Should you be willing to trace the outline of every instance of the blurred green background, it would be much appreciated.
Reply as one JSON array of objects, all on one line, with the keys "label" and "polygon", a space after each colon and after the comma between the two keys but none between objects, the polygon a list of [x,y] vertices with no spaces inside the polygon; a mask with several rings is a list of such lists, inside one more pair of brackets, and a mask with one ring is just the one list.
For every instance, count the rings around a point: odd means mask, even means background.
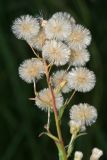
[{"label": "blurred green background", "polygon": [[[85,94],[77,94],[73,101],[70,105],[81,102],[87,102],[97,107],[99,116],[96,124],[91,127],[87,129],[88,135],[82,137],[77,140],[75,150],[77,149],[84,152],[84,159],[86,160],[90,159],[88,157],[91,153],[91,149],[94,147],[99,147],[104,151],[104,155],[101,160],[107,160],[107,97],[106,99],[107,91],[107,0],[40,0],[0,0],[0,160],[53,160],[57,159],[57,151],[52,141],[45,136],[38,138],[39,133],[42,132],[43,127],[46,122],[46,114],[38,109],[33,103],[28,100],[28,98],[33,96],[33,89],[32,85],[28,85],[19,78],[18,73],[18,66],[24,59],[32,57],[33,55],[31,51],[24,41],[19,40],[15,38],[11,31],[11,25],[13,20],[21,15],[25,14],[38,15],[42,15],[46,18],[49,18],[54,12],[61,11],[65,11],[71,13],[74,17],[78,23],[82,24],[91,30],[93,38],[91,45],[89,48],[91,55],[91,60],[88,64],[88,67],[94,71],[97,77],[97,81],[95,89],[89,93]],[[65,112],[62,126],[66,145],[70,139],[69,130],[67,123],[69,122],[68,111]],[[53,122],[51,127],[54,127]]]}]

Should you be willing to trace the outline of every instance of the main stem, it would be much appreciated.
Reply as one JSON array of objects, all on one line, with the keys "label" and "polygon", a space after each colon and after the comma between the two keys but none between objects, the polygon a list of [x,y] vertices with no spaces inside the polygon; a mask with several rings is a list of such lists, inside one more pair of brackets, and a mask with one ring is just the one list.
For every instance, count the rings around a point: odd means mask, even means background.
[{"label": "main stem", "polygon": [[56,127],[59,140],[59,144],[57,144],[61,147],[59,147],[63,155],[63,159],[61,160],[67,160],[67,157],[66,152],[64,146],[64,144],[61,131],[59,119],[57,108],[55,98],[54,92],[50,82],[49,72],[48,71],[48,67],[46,67],[46,75],[47,81],[51,94],[52,98],[53,108],[55,120]]},{"label": "main stem", "polygon": [[63,160],[67,160],[67,156],[65,151],[64,144],[61,131],[60,125],[59,121],[57,108],[56,105],[55,96],[51,85],[49,82],[49,87],[51,92],[53,105],[53,109],[55,118],[56,127],[59,140],[60,146],[61,151],[62,149],[63,156]]}]

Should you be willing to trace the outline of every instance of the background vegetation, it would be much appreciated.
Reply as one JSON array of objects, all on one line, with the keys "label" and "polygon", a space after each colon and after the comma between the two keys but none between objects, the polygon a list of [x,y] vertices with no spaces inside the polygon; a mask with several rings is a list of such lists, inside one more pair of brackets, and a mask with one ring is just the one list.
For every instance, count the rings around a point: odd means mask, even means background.
[{"label": "background vegetation", "polygon": [[[38,109],[33,103],[28,100],[28,98],[33,96],[32,89],[33,89],[31,85],[28,85],[24,82],[18,77],[18,66],[24,59],[29,58],[33,55],[26,43],[15,38],[11,31],[11,25],[13,20],[23,14],[42,15],[46,18],[49,18],[54,12],[61,11],[66,11],[72,14],[78,22],[84,25],[91,30],[93,36],[93,40],[91,45],[89,49],[91,54],[91,60],[88,64],[89,68],[95,71],[97,77],[97,81],[95,89],[91,92],[86,94],[77,94],[77,98],[75,98],[71,104],[85,101],[97,107],[99,115],[97,123],[88,129],[88,135],[82,137],[77,140],[77,145],[75,149],[77,148],[84,152],[85,158],[83,159],[88,160],[88,155],[90,155],[92,148],[96,146],[102,149],[104,152],[103,160],[107,160],[107,97],[106,99],[107,91],[107,0],[40,0],[0,0],[0,160],[40,160],[44,159],[49,160],[53,160],[57,159],[56,154],[57,151],[51,140],[44,136],[40,138],[38,138],[39,133],[42,132],[42,128],[46,121],[46,114]],[[63,134],[64,134],[66,143],[68,143],[69,138],[69,130],[67,125],[68,121],[68,112],[66,112],[64,116],[63,123]]]}]

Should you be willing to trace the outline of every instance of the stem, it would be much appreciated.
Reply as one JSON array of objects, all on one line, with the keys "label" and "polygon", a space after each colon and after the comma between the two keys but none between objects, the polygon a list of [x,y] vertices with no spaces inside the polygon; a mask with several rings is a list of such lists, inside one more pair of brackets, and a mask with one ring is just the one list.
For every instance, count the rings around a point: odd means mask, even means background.
[{"label": "stem", "polygon": [[67,158],[69,158],[73,150],[74,145],[74,141],[75,141],[77,135],[75,134],[73,134],[69,143],[67,153]]},{"label": "stem", "polygon": [[56,143],[57,149],[58,147],[59,156],[59,160],[65,160],[63,154],[61,146],[60,147],[59,143]]},{"label": "stem", "polygon": [[40,135],[39,133],[39,137],[43,136],[41,135],[46,135],[52,139],[55,143],[56,145],[59,141],[59,139],[52,134],[51,133],[50,131],[46,132],[42,132]]},{"label": "stem", "polygon": [[30,47],[33,52],[37,57],[38,58],[40,58],[38,54],[37,56],[37,54],[33,48],[29,43],[27,43]]},{"label": "stem", "polygon": [[46,126],[48,131],[49,131],[50,125],[50,108],[48,108],[48,115],[47,126]]},{"label": "stem", "polygon": [[34,92],[35,96],[37,95],[36,91],[36,87],[35,78],[33,81]]},{"label": "stem", "polygon": [[60,143],[59,142],[60,146],[60,152],[63,154],[61,154],[63,158],[63,160],[67,160],[67,157],[66,152],[64,146],[64,144],[61,131],[60,124],[59,120],[58,113],[56,106],[55,97],[53,90],[50,84],[49,83],[49,87],[51,92],[53,104],[53,108],[54,112],[55,120],[57,132]]},{"label": "stem", "polygon": [[67,157],[66,152],[64,146],[64,144],[61,131],[59,119],[58,114],[56,103],[55,98],[54,92],[50,82],[50,79],[47,65],[45,62],[46,66],[46,75],[47,81],[51,94],[52,98],[53,108],[55,120],[57,132],[59,140],[59,144],[58,145],[59,147],[57,148],[61,148],[58,150],[62,153],[63,157],[63,160],[67,160]]},{"label": "stem", "polygon": [[60,142],[64,143],[63,142],[63,139],[62,138],[60,126],[59,122],[58,113],[55,100],[55,96],[52,88],[50,84],[49,83],[49,87],[51,92],[52,97],[53,107],[55,118],[57,131]]},{"label": "stem", "polygon": [[76,92],[75,89],[72,94],[65,105],[66,106],[69,104]]}]

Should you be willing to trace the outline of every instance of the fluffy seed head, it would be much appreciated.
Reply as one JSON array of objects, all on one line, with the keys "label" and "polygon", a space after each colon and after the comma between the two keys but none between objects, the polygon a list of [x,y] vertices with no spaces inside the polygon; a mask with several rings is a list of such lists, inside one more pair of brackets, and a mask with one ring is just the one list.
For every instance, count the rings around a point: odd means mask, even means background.
[{"label": "fluffy seed head", "polygon": [[90,44],[91,40],[91,35],[89,30],[80,25],[74,25],[76,24],[72,25],[71,30],[71,32],[67,40],[69,45],[71,48],[71,49],[75,49],[80,48],[78,49],[85,48]]},{"label": "fluffy seed head", "polygon": [[73,105],[70,110],[70,119],[76,122],[80,122],[79,123],[81,122],[82,126],[89,126],[96,122],[97,116],[97,111],[95,107],[88,105],[90,104],[85,103],[81,103],[77,105]]},{"label": "fluffy seed head", "polygon": [[86,63],[87,62],[89,61],[90,57],[88,50],[84,49],[74,49],[76,50],[71,50],[71,55],[70,56],[69,63],[73,66],[84,66]]},{"label": "fluffy seed head", "polygon": [[23,62],[19,67],[19,75],[22,79],[28,83],[31,83],[35,80],[33,79],[37,79],[41,78],[42,74],[43,76],[44,70],[44,69],[42,61],[38,60],[40,59],[33,58],[32,59],[28,59]]},{"label": "fluffy seed head", "polygon": [[[38,107],[43,110],[46,110],[47,112],[48,107],[50,107],[52,111],[52,106],[53,106],[52,102],[52,98],[50,90],[47,88],[46,88],[42,90],[38,93],[38,97],[36,97],[36,101],[35,102]],[[59,93],[55,95],[56,105],[58,110],[62,107],[63,103],[63,98],[61,94]]]},{"label": "fluffy seed head", "polygon": [[[52,79],[53,84],[55,88],[59,88],[59,86],[62,88],[61,89],[61,91],[64,93],[69,93],[67,92],[71,91],[71,89],[68,81],[68,77],[69,77],[67,72],[64,70],[59,70],[61,71],[57,71],[57,72],[53,74]],[[61,87],[60,84],[61,85],[63,83],[64,81],[64,86]]]},{"label": "fluffy seed head", "polygon": [[65,12],[59,12],[55,13],[52,17],[52,18],[56,18],[57,20],[57,17],[63,17],[67,20],[72,24],[75,24],[75,20],[69,13]]},{"label": "fluffy seed head", "polygon": [[74,160],[82,160],[83,156],[83,153],[79,151],[76,151],[74,155]]},{"label": "fluffy seed head", "polygon": [[57,66],[66,64],[68,62],[70,54],[70,50],[63,42],[59,42],[55,40],[49,40],[51,41],[46,41],[45,45],[43,47],[42,53],[44,58],[50,62],[51,63],[55,64]]},{"label": "fluffy seed head", "polygon": [[46,37],[43,29],[39,31],[38,35],[34,36],[30,38],[29,38],[28,42],[30,45],[31,46],[36,49],[37,49],[41,51],[43,46],[45,43]]},{"label": "fluffy seed head", "polygon": [[38,34],[40,27],[38,22],[37,19],[32,17],[33,16],[27,15],[23,15],[25,16],[21,16],[21,17],[16,19],[13,24],[12,29],[13,33],[15,34],[18,39],[22,39],[27,40],[33,36],[36,36]]},{"label": "fluffy seed head", "polygon": [[61,15],[63,14],[58,13],[54,15],[53,15],[51,19],[49,19],[46,26],[45,25],[45,30],[46,36],[48,39],[52,39],[55,38],[59,40],[63,40],[67,38],[70,34],[71,30],[71,25],[70,21],[67,21],[69,20],[64,17],[66,16]]},{"label": "fluffy seed head", "polygon": [[75,89],[76,91],[83,92],[88,92],[94,88],[96,80],[95,75],[93,72],[94,71],[91,71],[84,67],[81,67],[77,68],[73,68],[69,75],[70,75],[69,78],[70,84],[72,89]]},{"label": "fluffy seed head", "polygon": [[97,148],[93,148],[91,158],[90,156],[90,160],[99,160],[99,158],[103,155],[103,151]]}]

